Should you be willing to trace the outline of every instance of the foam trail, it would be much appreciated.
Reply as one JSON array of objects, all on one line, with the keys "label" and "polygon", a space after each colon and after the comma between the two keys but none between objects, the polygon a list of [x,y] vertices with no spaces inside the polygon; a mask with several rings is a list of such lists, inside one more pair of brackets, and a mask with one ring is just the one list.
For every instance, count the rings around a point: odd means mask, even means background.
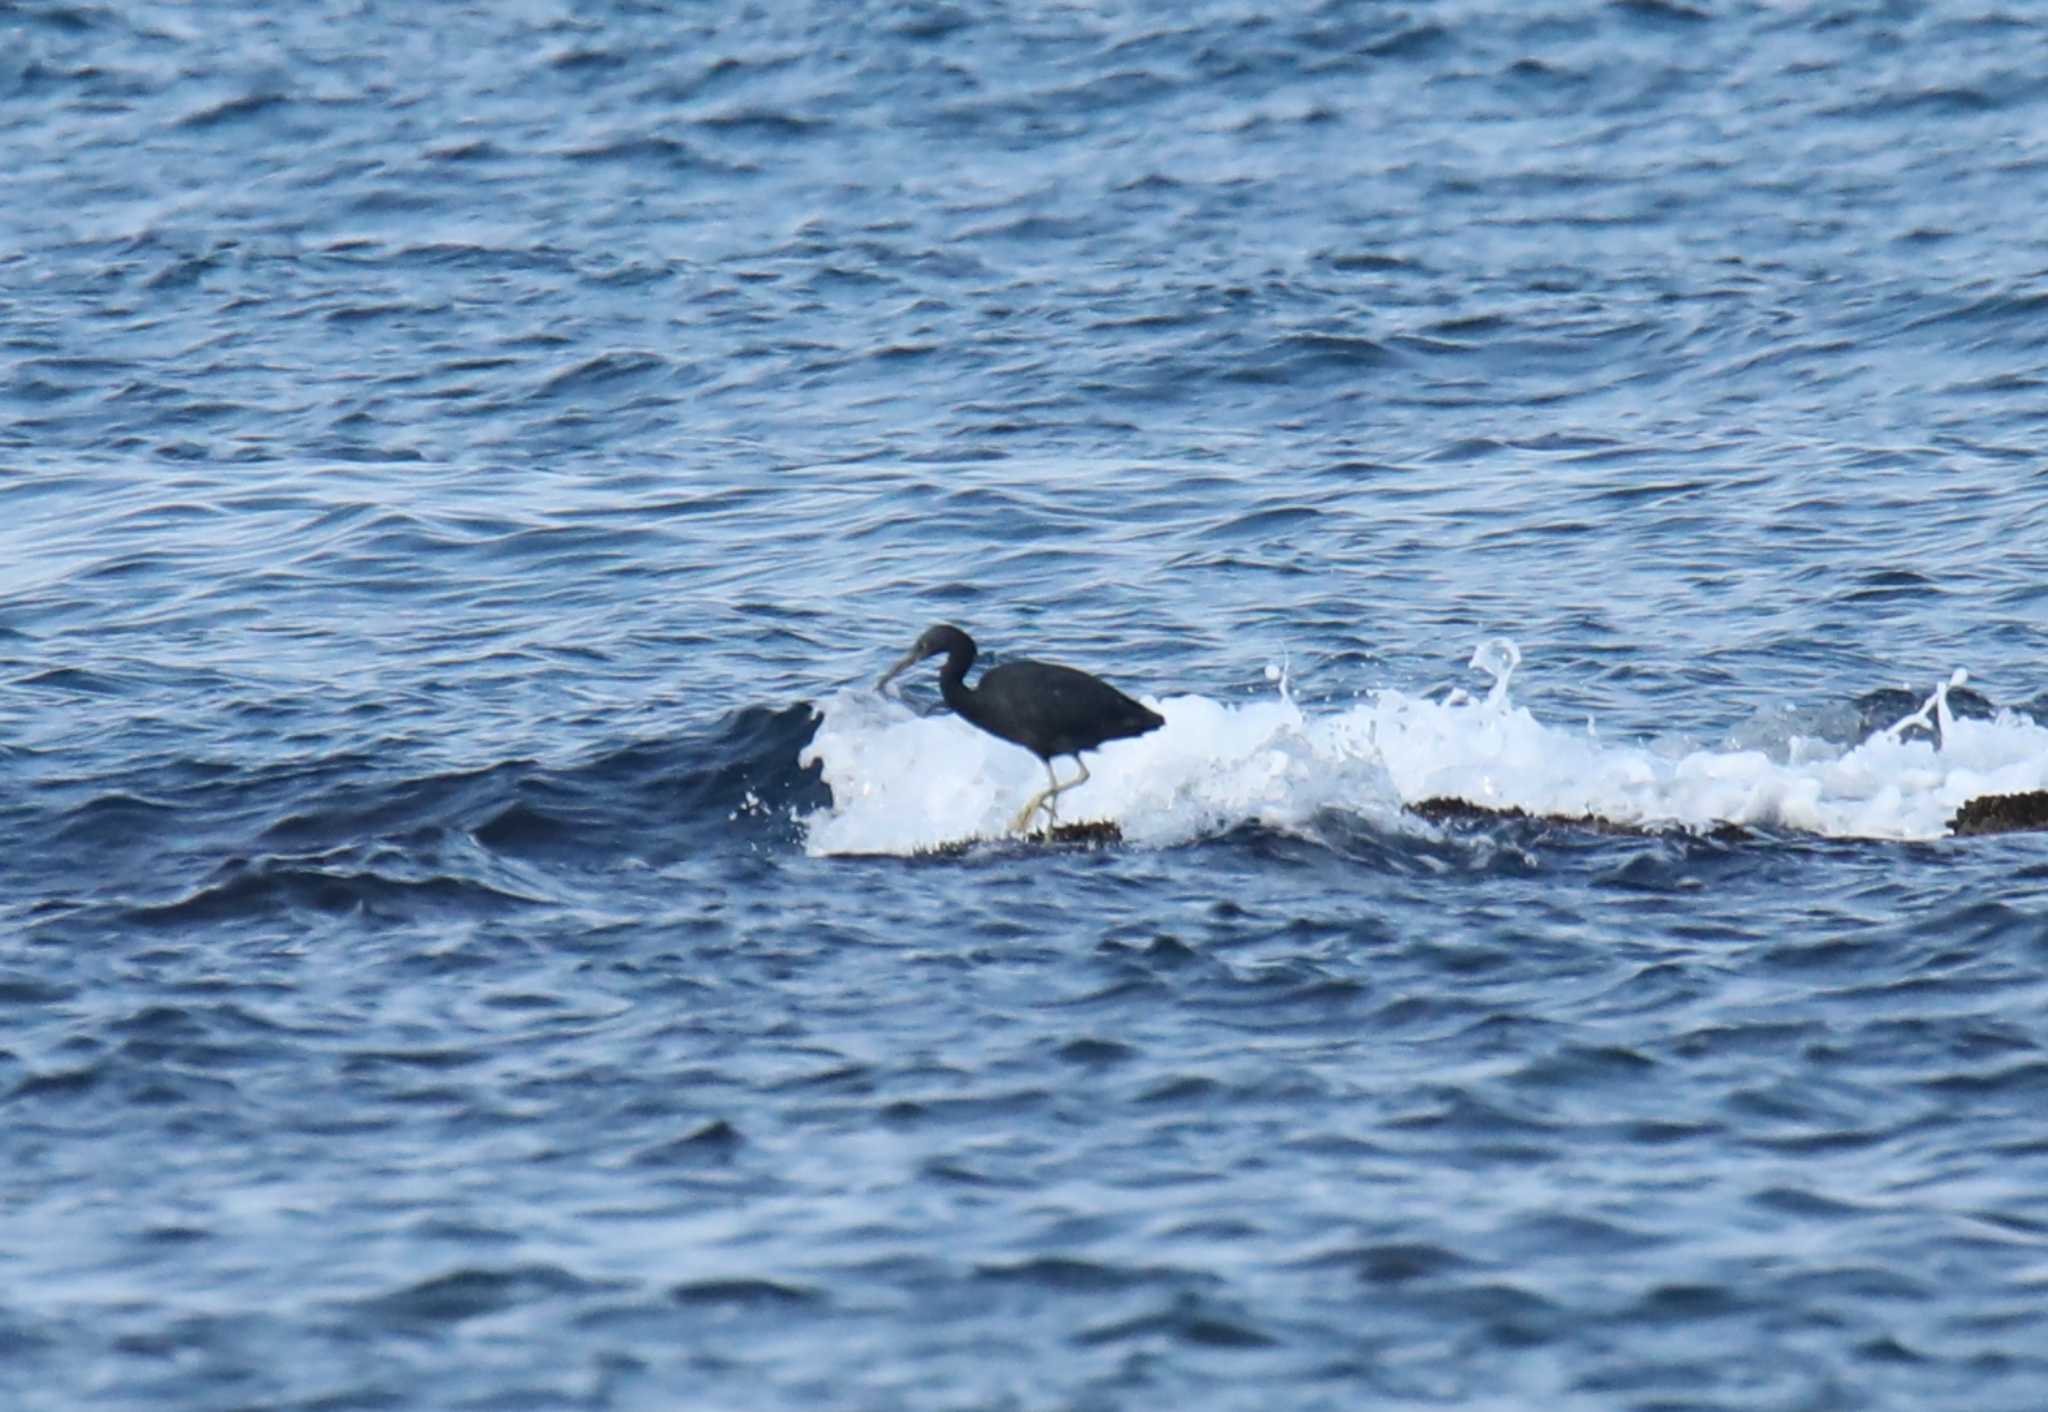
[{"label": "foam trail", "polygon": [[[1922,839],[1942,836],[1955,809],[1975,797],[2048,788],[2048,728],[2009,714],[1987,721],[1952,717],[1946,692],[1967,678],[1958,671],[1917,714],[1940,719],[1941,748],[1926,739],[1901,740],[1905,722],[1846,751],[1802,740],[1780,760],[1756,748],[1707,748],[1676,754],[1601,739],[1591,724],[1574,731],[1545,724],[1512,701],[1509,683],[1522,658],[1512,641],[1481,643],[1471,664],[1494,679],[1483,699],[1455,690],[1439,702],[1384,689],[1347,708],[1311,715],[1293,701],[1284,672],[1268,671],[1276,696],[1234,705],[1192,695],[1146,700],[1167,719],[1161,730],[1090,753],[1091,781],[1061,797],[1062,821],[1110,820],[1134,844],[1162,846],[1210,837],[1247,822],[1311,836],[1319,813],[1339,809],[1391,831],[1425,829],[1402,806],[1445,795],[1496,808],[1570,817],[1590,814],[1624,825],[1708,829],[1724,823],[1783,828],[1837,837]],[[907,853],[975,839],[1000,839],[1019,805],[1044,784],[1037,759],[950,716],[921,717],[870,690],[847,690],[822,703],[820,727],[802,759],[819,764],[835,802],[804,821],[812,853]]]}]

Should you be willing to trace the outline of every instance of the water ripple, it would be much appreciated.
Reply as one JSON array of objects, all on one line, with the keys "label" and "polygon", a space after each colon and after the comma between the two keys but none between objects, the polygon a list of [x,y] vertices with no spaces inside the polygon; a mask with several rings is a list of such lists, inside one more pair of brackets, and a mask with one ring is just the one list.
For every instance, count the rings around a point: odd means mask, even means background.
[{"label": "water ripple", "polygon": [[[2040,257],[2015,214],[2041,205],[2039,20],[2024,10],[1623,2],[1561,12],[1497,4],[1170,14],[1111,8],[450,9],[425,33],[386,8],[22,5],[0,81],[11,141],[0,319],[0,858],[0,1210],[0,1403],[56,1407],[1506,1405],[2034,1407],[2048,1374],[2041,1306],[2044,893],[2038,834],[1947,836],[1968,798],[2038,788],[2043,692]],[[964,623],[995,659],[1066,659],[1209,723],[1087,787],[1130,800],[1123,844],[814,851],[818,818],[882,797],[1005,799],[1036,763],[941,718],[877,717],[867,775],[804,754],[919,628]],[[1464,722],[1454,784],[1475,800],[1543,788],[1566,808],[1425,822],[1390,781],[1448,758],[1422,722]],[[1504,636],[1523,654],[1496,715],[1472,647]]]}]

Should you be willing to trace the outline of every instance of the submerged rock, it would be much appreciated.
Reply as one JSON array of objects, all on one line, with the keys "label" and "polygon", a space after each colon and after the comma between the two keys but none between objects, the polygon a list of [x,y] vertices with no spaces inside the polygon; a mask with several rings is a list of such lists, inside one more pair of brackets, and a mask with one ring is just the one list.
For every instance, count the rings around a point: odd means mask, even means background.
[{"label": "submerged rock", "polygon": [[[1627,823],[1588,813],[1572,816],[1528,812],[1518,806],[1501,807],[1482,805],[1453,797],[1437,796],[1406,806],[1407,811],[1433,823],[1446,824],[1526,821],[1606,835],[1635,836],[1703,832],[1672,824],[1663,825]],[[1751,837],[1751,831],[1737,824],[1724,822],[1704,831],[1705,836],[1728,841]]]},{"label": "submerged rock", "polygon": [[1123,837],[1119,826],[1111,821],[1100,820],[1056,825],[1050,830],[1039,830],[1027,836],[1031,842],[1068,845],[1079,844],[1104,844],[1121,842]]},{"label": "submerged rock", "polygon": [[[1493,807],[1451,797],[1435,797],[1407,806],[1409,812],[1436,824],[1487,823],[1527,821],[1607,835],[1653,835],[1686,831],[1677,826],[1628,824],[1590,814],[1574,816],[1530,813],[1516,806]],[[1960,837],[2027,831],[2048,831],[2048,789],[2011,794],[1981,796],[1965,803],[1947,823],[1953,835]],[[1706,836],[1727,842],[1751,837],[1751,831],[1734,823],[1723,823],[1705,831]]]}]

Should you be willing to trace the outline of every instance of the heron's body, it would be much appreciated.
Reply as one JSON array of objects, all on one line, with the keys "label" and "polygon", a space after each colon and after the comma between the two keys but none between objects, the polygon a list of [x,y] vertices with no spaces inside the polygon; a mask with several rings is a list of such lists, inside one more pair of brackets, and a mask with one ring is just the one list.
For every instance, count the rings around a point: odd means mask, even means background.
[{"label": "heron's body", "polygon": [[[1142,735],[1164,724],[1164,718],[1097,677],[1063,665],[1025,660],[1002,664],[985,672],[976,686],[969,687],[964,679],[978,652],[972,638],[957,628],[942,624],[924,632],[909,654],[881,679],[878,688],[913,663],[944,652],[939,681],[943,698],[954,711],[981,730],[1026,748],[1045,764],[1051,784],[1023,808],[1012,827],[1021,832],[1041,806],[1056,820],[1056,796],[1089,778],[1082,754],[1109,741]],[[1061,784],[1052,768],[1053,758],[1071,756],[1081,771],[1076,778]]]}]

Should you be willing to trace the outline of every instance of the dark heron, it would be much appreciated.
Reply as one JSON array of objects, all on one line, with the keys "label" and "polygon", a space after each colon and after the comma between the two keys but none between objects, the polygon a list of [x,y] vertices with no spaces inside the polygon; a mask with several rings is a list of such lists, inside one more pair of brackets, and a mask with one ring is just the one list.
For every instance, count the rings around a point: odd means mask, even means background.
[{"label": "dark heron", "polygon": [[[1025,660],[1004,663],[984,672],[977,686],[969,688],[963,679],[978,654],[975,642],[963,631],[949,624],[926,629],[909,652],[876,683],[878,692],[906,668],[942,652],[947,657],[939,673],[942,698],[957,714],[984,731],[1028,749],[1045,763],[1050,784],[1025,806],[1010,827],[1021,833],[1041,805],[1056,823],[1056,797],[1090,778],[1081,754],[1112,740],[1142,735],[1163,725],[1164,718],[1098,678],[1064,665]],[[1051,761],[1060,755],[1074,758],[1081,773],[1064,784],[1058,780]]]}]

